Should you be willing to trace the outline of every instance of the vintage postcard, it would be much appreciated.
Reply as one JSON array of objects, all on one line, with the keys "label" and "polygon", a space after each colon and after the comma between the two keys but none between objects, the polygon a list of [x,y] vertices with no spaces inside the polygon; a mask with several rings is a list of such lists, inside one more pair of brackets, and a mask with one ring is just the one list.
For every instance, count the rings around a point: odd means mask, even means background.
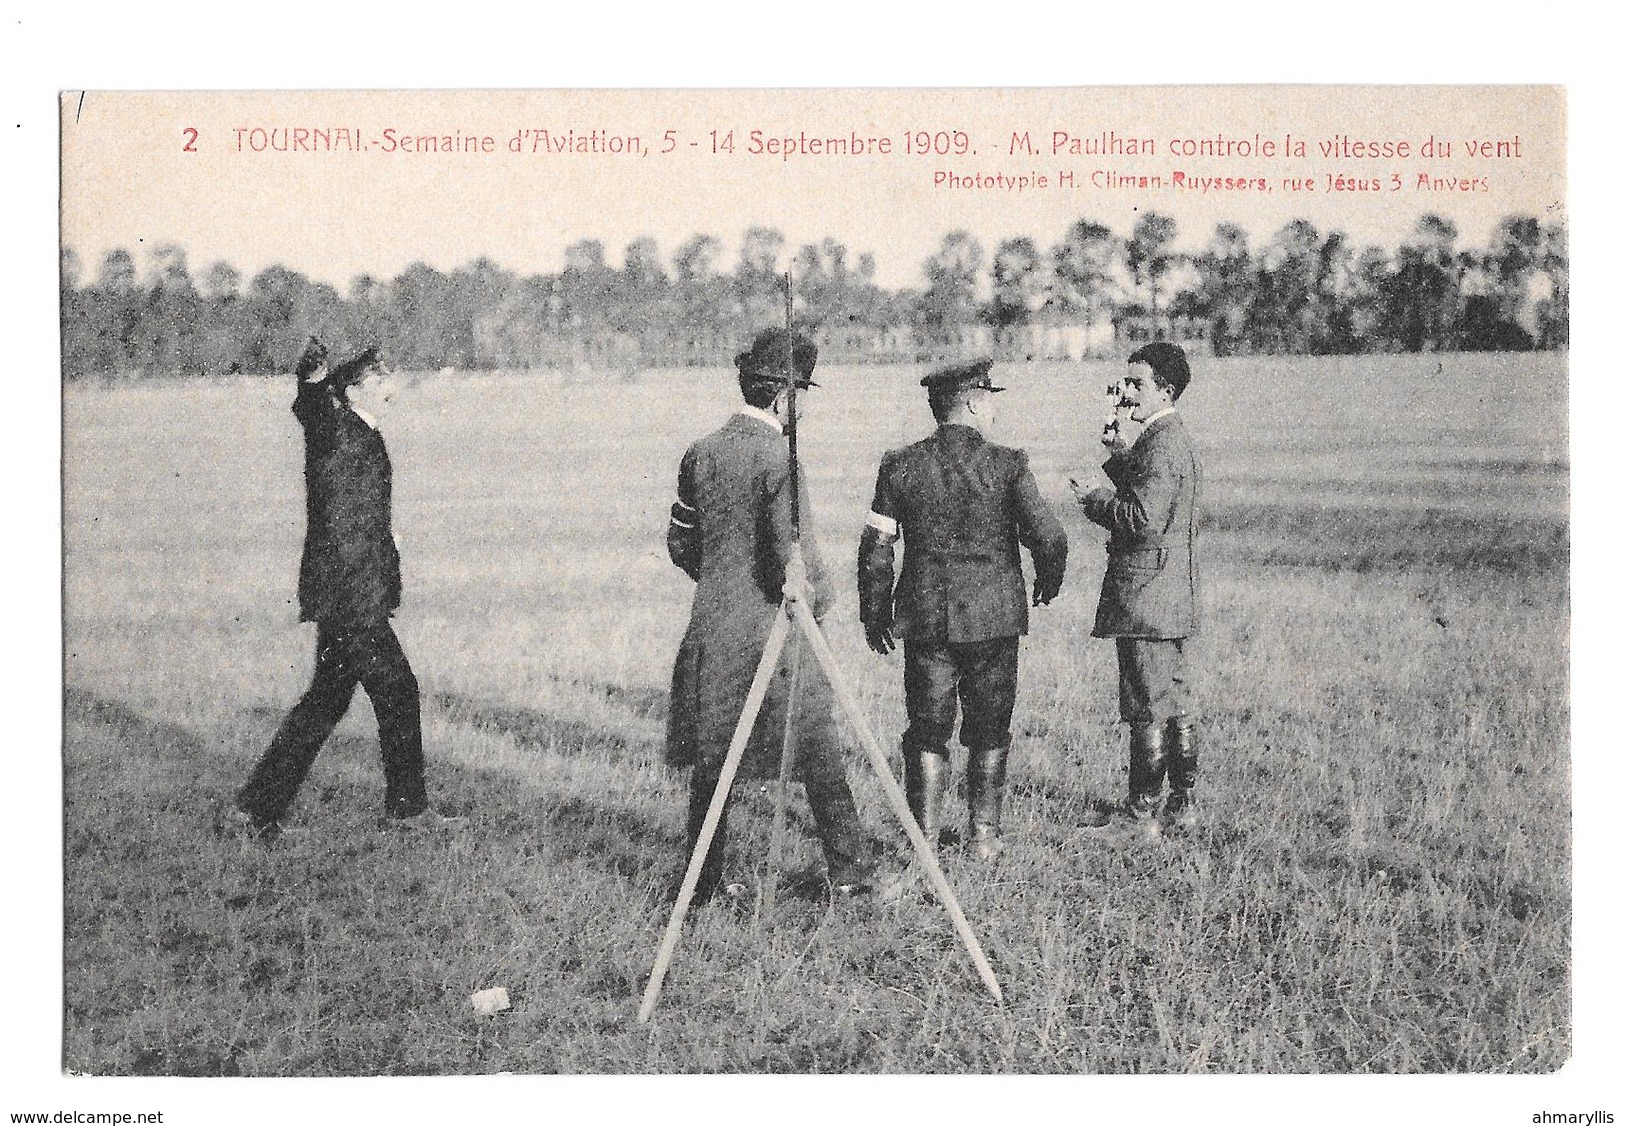
[{"label": "vintage postcard", "polygon": [[1574,1055],[1569,748],[1569,271],[1565,92],[1540,86],[1197,86],[1046,89],[63,93],[60,106],[66,853],[62,1067],[77,1074],[246,1077],[606,1073],[1464,1075],[1557,1072]]}]

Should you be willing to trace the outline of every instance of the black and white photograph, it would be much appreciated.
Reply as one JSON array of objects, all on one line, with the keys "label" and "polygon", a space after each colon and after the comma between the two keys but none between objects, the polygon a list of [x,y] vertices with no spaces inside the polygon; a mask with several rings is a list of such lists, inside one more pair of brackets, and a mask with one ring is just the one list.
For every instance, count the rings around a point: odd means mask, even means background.
[{"label": "black and white photograph", "polygon": [[[353,1108],[371,1077],[698,1076],[1065,1077],[1060,1104],[1149,1114],[1170,1076],[1245,1076],[1256,1121],[1306,1077],[1535,1079],[1495,1120],[1611,1123],[1611,1107],[1535,1098],[1585,1054],[1576,1038],[1574,770],[1571,729],[1569,93],[1559,84],[1257,84],[887,88],[60,90],[61,707],[60,1072],[73,1082],[156,1077],[165,1093],[215,1077],[250,1104],[277,1079],[343,1078]],[[53,1111],[107,1101],[67,1086]],[[1180,1118],[1213,1092],[1181,1088]],[[1498,1098],[1473,1086],[1477,1122]]]}]

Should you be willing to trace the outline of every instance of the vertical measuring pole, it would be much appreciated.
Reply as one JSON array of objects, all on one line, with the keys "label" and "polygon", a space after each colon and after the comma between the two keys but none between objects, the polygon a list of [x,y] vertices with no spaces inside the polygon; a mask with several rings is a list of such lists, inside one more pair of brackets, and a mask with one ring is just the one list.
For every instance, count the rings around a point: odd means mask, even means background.
[{"label": "vertical measuring pole", "polygon": [[798,423],[796,411],[799,375],[794,362],[794,346],[792,272],[788,268],[785,274],[785,322],[787,338],[786,369],[789,390],[788,411],[786,430],[788,441],[789,475],[791,490],[791,520],[792,542],[799,548],[801,539],[800,483],[797,437]]},{"label": "vertical measuring pole", "polygon": [[[790,669],[778,784],[775,791],[774,810],[768,850],[768,878],[758,900],[762,913],[771,913],[775,903],[787,813],[788,791],[795,768],[796,741],[795,730],[797,697],[800,687],[802,640],[791,638]],[[785,370],[789,397],[786,423],[789,481],[791,492],[791,545],[789,567],[798,574],[805,574],[801,553],[801,525],[799,463],[797,444],[797,401],[799,373],[795,366],[794,345],[792,272],[788,268],[784,276],[786,345]]]}]

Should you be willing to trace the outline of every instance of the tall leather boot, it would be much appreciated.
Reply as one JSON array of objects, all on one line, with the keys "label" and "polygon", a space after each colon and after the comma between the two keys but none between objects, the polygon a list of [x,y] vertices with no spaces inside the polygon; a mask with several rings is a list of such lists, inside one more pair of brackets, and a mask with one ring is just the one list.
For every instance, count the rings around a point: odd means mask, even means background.
[{"label": "tall leather boot", "polygon": [[933,851],[938,850],[941,831],[942,810],[951,772],[951,761],[945,753],[904,748],[905,795],[910,812]]},{"label": "tall leather boot", "polygon": [[1005,745],[968,751],[967,769],[968,797],[971,831],[970,845],[977,858],[985,861],[994,859],[1004,850],[1001,838],[1002,812],[1009,747]]},{"label": "tall leather boot", "polygon": [[1186,717],[1173,717],[1167,721],[1165,732],[1167,755],[1167,777],[1171,790],[1162,810],[1162,819],[1170,828],[1191,829],[1196,821],[1194,791],[1198,773],[1198,741],[1194,721]]},{"label": "tall leather boot", "polygon": [[1157,812],[1167,769],[1167,755],[1164,723],[1130,725],[1129,793],[1127,809],[1137,819],[1149,819]]},{"label": "tall leather boot", "polygon": [[1167,768],[1165,729],[1163,723],[1131,724],[1129,731],[1128,795],[1121,805],[1092,810],[1085,814],[1081,823],[1084,828],[1105,828],[1126,825],[1154,828],[1157,824],[1154,820]]}]

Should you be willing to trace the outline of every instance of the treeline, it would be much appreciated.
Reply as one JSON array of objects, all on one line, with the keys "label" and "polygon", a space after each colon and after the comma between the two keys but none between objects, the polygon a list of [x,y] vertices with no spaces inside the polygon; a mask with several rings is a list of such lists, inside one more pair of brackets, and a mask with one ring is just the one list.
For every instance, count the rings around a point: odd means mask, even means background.
[{"label": "treeline", "polygon": [[62,344],[66,377],[265,373],[282,371],[307,334],[343,345],[383,340],[396,366],[414,370],[585,367],[629,371],[645,366],[724,363],[755,328],[784,318],[783,270],[793,269],[795,317],[813,330],[832,359],[911,360],[967,349],[1059,358],[1113,353],[1170,325],[1216,354],[1562,349],[1568,343],[1568,258],[1566,226],[1528,216],[1506,216],[1483,248],[1459,248],[1456,226],[1435,214],[1422,217],[1395,250],[1355,246],[1342,234],[1295,219],[1255,248],[1242,227],[1221,223],[1198,253],[1175,252],[1176,221],[1152,211],[1125,237],[1083,218],[1047,249],[1028,236],[1004,240],[991,251],[962,230],[947,234],[922,267],[920,287],[891,291],[876,285],[873,254],[854,255],[833,238],[789,252],[782,233],[762,226],[746,230],[737,261],[725,265],[717,238],[696,234],[664,261],[654,240],[642,237],[625,247],[620,268],[609,266],[602,242],[586,239],[570,246],[558,274],[520,276],[484,257],[448,273],[417,262],[392,280],[360,275],[345,294],[279,264],[247,278],[225,261],[194,273],[181,246],[157,246],[141,264],[123,248],[107,253],[91,277],[71,247],[61,253]]}]

